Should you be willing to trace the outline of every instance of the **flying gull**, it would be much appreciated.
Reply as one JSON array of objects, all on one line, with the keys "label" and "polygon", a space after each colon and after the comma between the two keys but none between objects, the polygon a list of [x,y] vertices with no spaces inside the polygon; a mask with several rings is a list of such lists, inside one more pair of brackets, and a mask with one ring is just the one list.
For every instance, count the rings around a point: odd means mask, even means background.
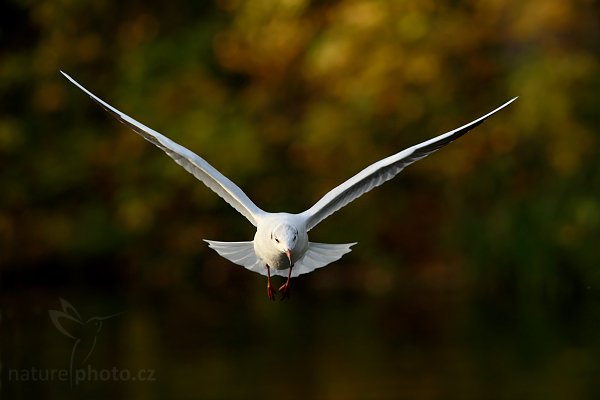
[{"label": "flying gull", "polygon": [[257,228],[253,241],[229,242],[205,240],[211,248],[223,257],[254,272],[267,276],[267,292],[269,299],[274,300],[276,293],[271,283],[271,275],[277,275],[288,278],[279,289],[282,300],[290,295],[290,279],[325,266],[339,259],[345,254],[351,251],[351,246],[357,243],[331,244],[309,242],[308,232],[329,216],[359,197],[376,187],[393,178],[407,166],[425,157],[467,133],[495,113],[512,103],[517,97],[512,99],[490,112],[463,126],[406,149],[372,164],[326,194],[310,208],[303,212],[295,214],[282,212],[276,213],[267,212],[256,206],[238,186],[198,155],[116,109],[93,94],[64,72],[60,71],[65,77],[120,121],[162,150],[176,162],[211,189],[250,221]]}]

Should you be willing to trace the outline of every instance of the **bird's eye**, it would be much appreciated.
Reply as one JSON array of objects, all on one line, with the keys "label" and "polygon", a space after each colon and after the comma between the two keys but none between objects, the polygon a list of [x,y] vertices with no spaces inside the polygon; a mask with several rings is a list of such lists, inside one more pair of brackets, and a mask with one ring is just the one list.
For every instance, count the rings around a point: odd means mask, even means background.
[{"label": "bird's eye", "polygon": [[294,239],[294,242],[297,238],[297,235],[294,235],[293,241]]},{"label": "bird's eye", "polygon": [[275,238],[275,240],[278,244],[279,243],[279,239],[277,238]]}]

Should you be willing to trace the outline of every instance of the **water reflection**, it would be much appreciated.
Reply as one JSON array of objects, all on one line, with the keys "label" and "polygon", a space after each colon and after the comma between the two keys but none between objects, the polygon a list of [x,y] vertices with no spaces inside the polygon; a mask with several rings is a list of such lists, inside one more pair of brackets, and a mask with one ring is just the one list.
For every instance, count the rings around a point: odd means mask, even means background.
[{"label": "water reflection", "polygon": [[[228,288],[208,285],[202,288],[187,286],[153,289],[127,286],[94,288],[86,283],[63,288],[28,287],[23,280],[19,289],[2,291],[2,394],[12,399],[47,398],[208,398],[239,399],[272,397],[340,399],[389,398],[424,399],[531,399],[596,398],[600,395],[599,375],[600,337],[597,333],[600,310],[594,290],[545,301],[517,298],[509,293],[473,294],[464,290],[438,290],[424,285],[404,286],[385,294],[322,285],[331,277],[315,275],[296,280],[291,301],[269,303],[260,277],[242,272]],[[103,320],[101,330],[84,322],[122,312],[120,316]],[[75,357],[77,363],[71,368],[74,340],[80,337],[82,354]],[[64,313],[61,325],[56,325],[53,310]],[[95,339],[92,351],[82,349]]]}]

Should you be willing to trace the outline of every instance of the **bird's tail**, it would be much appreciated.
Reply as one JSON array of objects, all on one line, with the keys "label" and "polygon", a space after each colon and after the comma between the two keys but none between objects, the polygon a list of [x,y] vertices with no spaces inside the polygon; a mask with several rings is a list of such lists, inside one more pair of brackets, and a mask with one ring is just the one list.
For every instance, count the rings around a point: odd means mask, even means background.
[{"label": "bird's tail", "polygon": [[238,265],[240,265],[254,272],[266,275],[266,270],[256,255],[252,241],[238,242],[226,242],[207,240],[203,240],[221,256]]},{"label": "bird's tail", "polygon": [[[339,244],[332,244],[316,243],[310,242],[308,249],[302,258],[296,261],[292,269],[291,277],[296,277],[302,274],[308,273],[325,266],[339,259],[345,254],[351,251],[350,247],[357,243]],[[242,242],[225,242],[205,240],[209,245],[209,247],[213,249],[221,256],[238,265],[240,265],[252,271],[267,276],[267,271],[265,265],[260,261],[256,255],[252,241]],[[282,270],[271,269],[271,274],[287,277],[288,273],[288,269]]]},{"label": "bird's tail", "polygon": [[350,252],[352,246],[357,243],[335,244],[330,244],[310,242],[308,249],[303,257],[294,264],[292,271],[292,277],[311,272],[317,269],[325,266],[341,258],[345,254]]}]

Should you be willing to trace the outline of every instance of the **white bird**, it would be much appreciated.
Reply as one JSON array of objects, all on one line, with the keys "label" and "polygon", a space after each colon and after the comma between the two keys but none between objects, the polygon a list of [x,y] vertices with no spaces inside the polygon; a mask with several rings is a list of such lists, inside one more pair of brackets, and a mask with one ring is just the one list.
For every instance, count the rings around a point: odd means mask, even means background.
[{"label": "white bird", "polygon": [[308,240],[308,232],[330,215],[367,192],[393,178],[408,165],[423,158],[458,138],[482,123],[485,119],[513,102],[517,96],[485,115],[463,126],[406,149],[372,164],[323,196],[319,201],[306,211],[296,214],[280,212],[276,213],[267,212],[256,206],[240,188],[198,155],[116,109],[93,94],[64,72],[60,71],[65,77],[105,109],[144,138],[162,150],[176,162],[211,189],[250,221],[257,228],[253,241],[235,242],[226,242],[205,240],[218,254],[232,262],[260,274],[267,276],[267,293],[270,300],[275,300],[275,291],[271,284],[271,275],[287,276],[287,280],[279,289],[282,299],[289,295],[290,279],[325,266],[341,258],[356,243],[336,244],[313,243]]}]

